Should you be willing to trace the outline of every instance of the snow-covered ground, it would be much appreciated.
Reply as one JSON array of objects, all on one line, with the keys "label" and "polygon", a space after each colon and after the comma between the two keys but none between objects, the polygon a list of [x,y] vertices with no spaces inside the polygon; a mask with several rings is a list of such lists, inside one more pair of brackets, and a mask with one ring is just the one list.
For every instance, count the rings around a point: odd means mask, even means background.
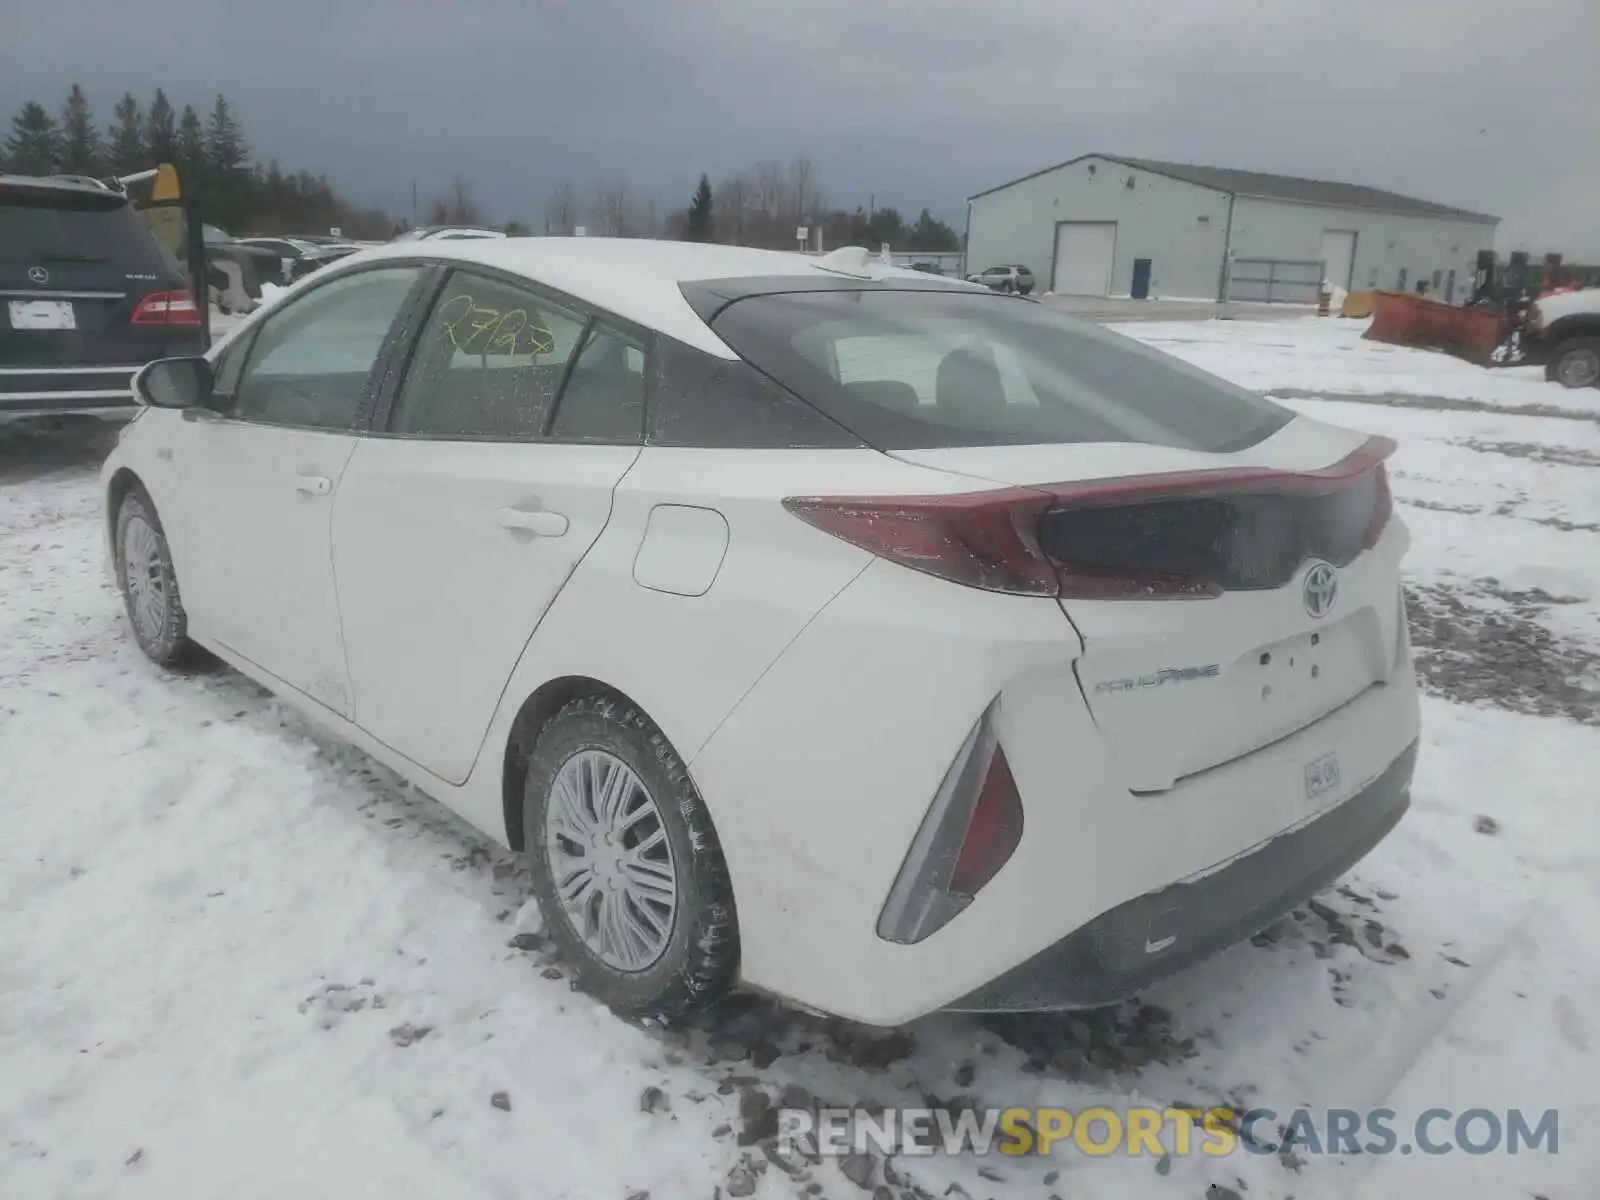
[{"label": "snow-covered ground", "polygon": [[1303,391],[1376,397],[1396,394],[1475,402],[1480,405],[1511,409],[1544,406],[1600,417],[1600,394],[1591,389],[1576,392],[1549,385],[1538,367],[1513,367],[1488,370],[1452,357],[1364,340],[1361,336],[1369,322],[1311,316],[1293,320],[1243,320],[1128,324],[1119,330],[1253,389],[1296,395]]},{"label": "snow-covered ground", "polygon": [[[1379,400],[1288,400],[1309,414],[1395,437],[1394,490],[1416,542],[1409,563],[1418,659],[1430,693],[1412,811],[1394,834],[1319,904],[1114,1013],[986,1021],[936,1016],[898,1034],[856,1030],[749,999],[675,1033],[630,1027],[573,990],[522,912],[527,897],[518,864],[359,753],[327,742],[258,687],[224,668],[184,678],[153,669],[133,647],[103,572],[93,454],[65,439],[0,440],[0,1197],[514,1197],[538,1200],[697,1200],[744,1195],[765,1155],[736,1143],[756,1093],[845,1104],[1125,1107],[1136,1103],[1397,1109],[1400,1127],[1429,1108],[1560,1109],[1560,1153],[1482,1156],[1091,1158],[1063,1146],[1049,1159],[896,1158],[886,1200],[974,1197],[1168,1197],[1321,1198],[1594,1196],[1600,1064],[1600,715],[1600,423],[1578,414],[1597,399],[1420,352],[1362,344],[1351,321],[1130,325],[1129,332],[1256,388]],[[863,1191],[829,1162],[796,1180],[774,1165],[752,1180],[758,1197],[869,1195],[885,1176],[878,1162]],[[1483,411],[1432,410],[1426,397],[1482,402]],[[1575,410],[1562,418],[1503,411],[1526,403]]]}]

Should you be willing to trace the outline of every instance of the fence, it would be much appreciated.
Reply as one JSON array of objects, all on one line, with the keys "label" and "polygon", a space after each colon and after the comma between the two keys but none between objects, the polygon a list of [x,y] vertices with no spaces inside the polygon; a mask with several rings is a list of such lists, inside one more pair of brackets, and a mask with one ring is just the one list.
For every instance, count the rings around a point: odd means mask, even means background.
[{"label": "fence", "polygon": [[1266,303],[1284,303],[1317,304],[1325,264],[1315,261],[1238,258],[1231,261],[1227,278],[1226,298],[1230,301]]}]

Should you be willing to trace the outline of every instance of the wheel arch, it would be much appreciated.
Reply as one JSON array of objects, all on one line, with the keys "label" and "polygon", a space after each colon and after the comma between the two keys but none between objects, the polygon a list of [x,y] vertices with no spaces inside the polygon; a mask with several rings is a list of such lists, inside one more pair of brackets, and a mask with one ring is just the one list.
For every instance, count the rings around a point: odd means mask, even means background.
[{"label": "wheel arch", "polygon": [[107,482],[104,512],[106,531],[106,543],[116,553],[116,527],[122,501],[128,494],[136,489],[148,496],[149,492],[143,481],[131,467],[121,466],[115,471]]},{"label": "wheel arch", "polygon": [[514,852],[525,848],[525,832],[523,828],[523,791],[526,781],[529,754],[545,726],[565,706],[575,700],[591,696],[607,697],[634,708],[651,720],[648,711],[620,689],[592,677],[569,675],[546,681],[524,700],[513,720],[504,751],[502,775],[503,817],[507,843]]},{"label": "wheel arch", "polygon": [[1543,337],[1553,352],[1559,349],[1562,344],[1571,339],[1582,337],[1600,337],[1600,312],[1584,312],[1562,317],[1551,323],[1543,332]]}]

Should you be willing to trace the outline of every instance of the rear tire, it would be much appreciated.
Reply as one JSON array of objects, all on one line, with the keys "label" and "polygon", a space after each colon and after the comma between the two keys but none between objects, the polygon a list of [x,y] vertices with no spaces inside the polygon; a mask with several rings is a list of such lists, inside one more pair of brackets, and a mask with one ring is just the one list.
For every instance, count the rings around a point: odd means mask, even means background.
[{"label": "rear tire", "polygon": [[135,641],[148,658],[159,665],[174,666],[189,658],[194,647],[187,637],[187,619],[166,537],[152,501],[142,487],[134,486],[124,495],[118,508],[115,533],[115,559],[118,581]]},{"label": "rear tire", "polygon": [[715,829],[686,767],[659,729],[639,710],[621,700],[592,695],[567,703],[546,725],[531,752],[523,800],[524,850],[546,931],[576,972],[578,985],[622,1016],[672,1020],[708,1007],[731,990],[738,969],[739,943],[733,892]]},{"label": "rear tire", "polygon": [[1570,338],[1556,347],[1546,367],[1546,378],[1570,389],[1600,386],[1600,337],[1583,337]]}]

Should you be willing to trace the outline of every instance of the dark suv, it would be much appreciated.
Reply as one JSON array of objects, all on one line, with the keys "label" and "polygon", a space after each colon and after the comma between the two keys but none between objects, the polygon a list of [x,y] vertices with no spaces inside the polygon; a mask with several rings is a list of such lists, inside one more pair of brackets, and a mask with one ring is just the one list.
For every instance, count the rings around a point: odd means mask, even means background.
[{"label": "dark suv", "polygon": [[205,352],[200,314],[181,270],[150,232],[125,195],[89,180],[0,175],[0,419],[70,415],[116,416],[134,410],[130,378],[146,361]]}]

